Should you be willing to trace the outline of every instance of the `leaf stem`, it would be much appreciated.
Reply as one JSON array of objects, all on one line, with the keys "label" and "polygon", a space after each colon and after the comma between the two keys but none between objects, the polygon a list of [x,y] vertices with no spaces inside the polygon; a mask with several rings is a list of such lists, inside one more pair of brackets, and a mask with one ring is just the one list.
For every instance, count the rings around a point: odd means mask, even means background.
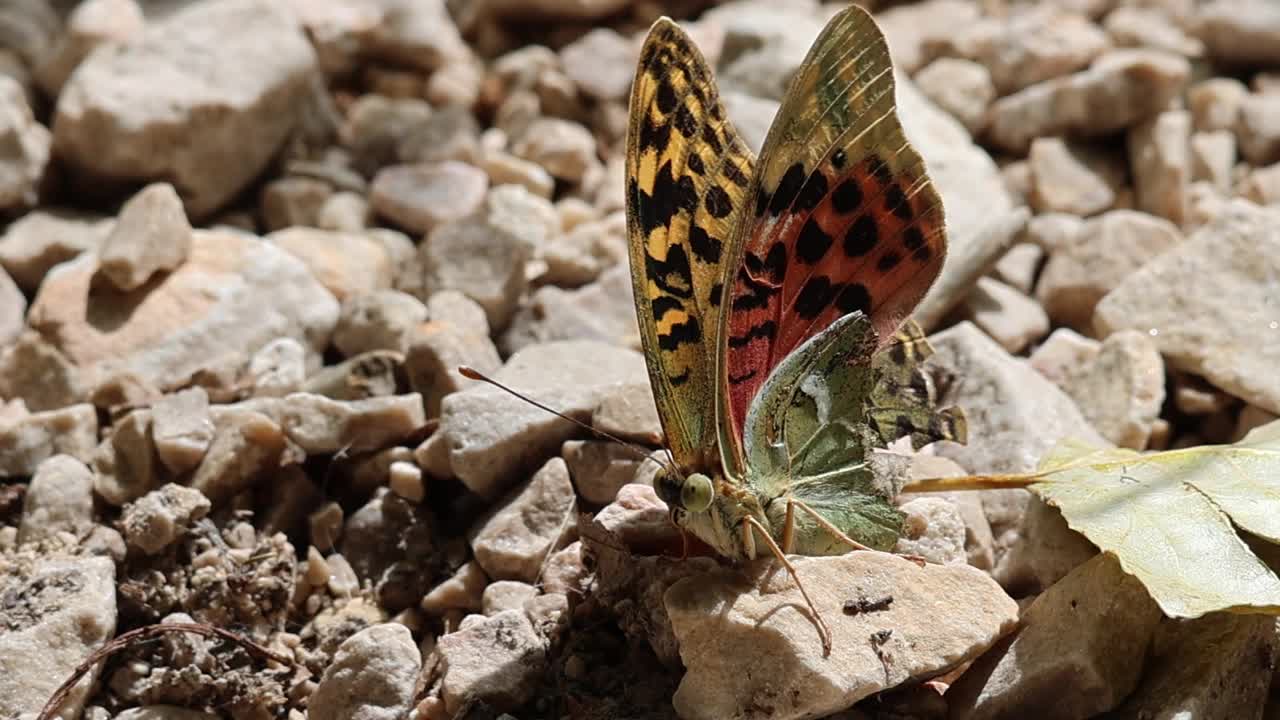
[{"label": "leaf stem", "polygon": [[1040,473],[1030,474],[982,475],[974,475],[951,477],[942,477],[911,480],[903,487],[902,492],[926,492],[972,490],[1024,488],[1036,483],[1044,481],[1044,474]]}]

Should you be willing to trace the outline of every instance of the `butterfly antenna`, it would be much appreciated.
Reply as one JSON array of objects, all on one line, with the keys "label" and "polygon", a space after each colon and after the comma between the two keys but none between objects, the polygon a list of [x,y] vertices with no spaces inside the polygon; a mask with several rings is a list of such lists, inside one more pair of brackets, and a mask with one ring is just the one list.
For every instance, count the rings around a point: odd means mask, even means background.
[{"label": "butterfly antenna", "polygon": [[487,376],[468,366],[458,366],[457,371],[466,378],[487,383],[500,389],[527,403],[572,423],[604,439],[615,442],[634,454],[638,459],[653,461],[671,472],[678,474],[673,465],[669,464],[654,456],[645,449],[558,411],[492,378]]}]

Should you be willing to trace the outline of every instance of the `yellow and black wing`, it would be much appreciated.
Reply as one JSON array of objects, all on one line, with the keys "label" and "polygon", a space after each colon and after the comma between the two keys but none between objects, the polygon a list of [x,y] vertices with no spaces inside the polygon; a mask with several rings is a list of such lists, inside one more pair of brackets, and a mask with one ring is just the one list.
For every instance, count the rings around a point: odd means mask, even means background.
[{"label": "yellow and black wing", "polygon": [[710,67],[686,34],[672,21],[663,17],[654,24],[643,46],[632,90],[626,160],[626,202],[630,260],[637,315],[652,386],[668,444],[679,467],[705,470],[709,461],[718,459],[715,411],[716,347],[722,296],[728,297],[722,283],[722,262],[738,254],[729,247],[734,227],[747,206],[755,158],[727,118],[716,91]]}]

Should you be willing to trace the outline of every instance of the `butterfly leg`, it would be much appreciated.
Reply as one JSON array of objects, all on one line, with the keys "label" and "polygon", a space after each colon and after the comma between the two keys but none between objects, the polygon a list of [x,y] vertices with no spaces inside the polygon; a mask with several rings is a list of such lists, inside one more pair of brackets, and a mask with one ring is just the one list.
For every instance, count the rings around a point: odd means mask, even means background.
[{"label": "butterfly leg", "polygon": [[781,546],[784,553],[788,554],[792,552],[794,540],[794,529],[795,525],[794,504],[789,497],[786,509],[785,520],[783,525]]},{"label": "butterfly leg", "polygon": [[851,538],[810,506],[802,501],[791,498],[787,498],[787,523],[789,527],[792,523],[793,508],[798,507],[812,517],[814,521],[838,539],[854,550],[873,550],[873,549]]},{"label": "butterfly leg", "polygon": [[[743,531],[749,539],[753,535],[752,530],[758,530],[760,534],[775,556],[787,569],[809,608],[818,627],[823,649],[823,657],[829,656],[832,645],[832,637],[829,629],[804,587],[794,567],[761,523],[756,519],[748,515],[744,519]],[[752,548],[755,540],[751,540]]]}]

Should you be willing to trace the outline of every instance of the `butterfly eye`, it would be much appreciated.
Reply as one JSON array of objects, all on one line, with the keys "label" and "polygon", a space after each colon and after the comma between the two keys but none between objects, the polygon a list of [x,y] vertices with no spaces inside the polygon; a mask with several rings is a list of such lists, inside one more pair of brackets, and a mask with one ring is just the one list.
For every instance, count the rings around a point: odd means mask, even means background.
[{"label": "butterfly eye", "polygon": [[654,478],[653,483],[656,494],[671,508],[678,507],[682,502],[682,480],[665,468],[658,471]]},{"label": "butterfly eye", "polygon": [[713,488],[710,478],[700,473],[693,473],[686,478],[681,489],[680,497],[682,505],[690,512],[702,512],[710,506],[713,498]]}]

